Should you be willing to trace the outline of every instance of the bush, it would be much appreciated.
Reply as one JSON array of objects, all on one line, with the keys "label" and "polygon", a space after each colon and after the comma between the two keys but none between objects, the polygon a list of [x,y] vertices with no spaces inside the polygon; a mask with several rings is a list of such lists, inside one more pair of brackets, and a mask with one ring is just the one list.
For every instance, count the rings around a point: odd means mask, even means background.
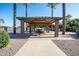
[{"label": "bush", "polygon": [[70,26],[66,26],[66,31],[72,31],[72,28]]},{"label": "bush", "polygon": [[6,47],[8,45],[9,41],[9,36],[7,32],[5,31],[0,31],[0,48]]},{"label": "bush", "polygon": [[45,33],[41,30],[43,29],[38,29],[37,28],[36,33],[40,35],[40,34]]}]

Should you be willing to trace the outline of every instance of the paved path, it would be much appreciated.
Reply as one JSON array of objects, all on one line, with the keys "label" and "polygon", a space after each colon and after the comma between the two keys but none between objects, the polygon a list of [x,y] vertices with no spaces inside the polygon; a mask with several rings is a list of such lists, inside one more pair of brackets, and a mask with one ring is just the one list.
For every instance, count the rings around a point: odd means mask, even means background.
[{"label": "paved path", "polygon": [[26,43],[15,55],[16,56],[66,56],[66,54],[61,51],[50,39],[51,38],[29,38],[29,41],[27,42]]}]

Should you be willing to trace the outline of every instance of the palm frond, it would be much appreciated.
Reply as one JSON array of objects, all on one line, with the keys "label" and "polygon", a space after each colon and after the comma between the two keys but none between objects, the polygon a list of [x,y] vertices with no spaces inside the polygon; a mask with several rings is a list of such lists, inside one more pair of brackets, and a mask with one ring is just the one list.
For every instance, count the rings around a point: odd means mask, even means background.
[{"label": "palm frond", "polygon": [[47,6],[53,8],[54,8],[60,3],[48,3]]},{"label": "palm frond", "polygon": [[23,3],[23,5],[25,5],[29,6],[35,3]]}]

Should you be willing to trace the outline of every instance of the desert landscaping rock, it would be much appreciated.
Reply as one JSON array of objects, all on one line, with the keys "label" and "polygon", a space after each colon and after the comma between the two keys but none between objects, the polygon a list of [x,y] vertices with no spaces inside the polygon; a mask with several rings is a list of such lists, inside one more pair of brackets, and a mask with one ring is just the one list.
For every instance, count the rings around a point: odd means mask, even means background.
[{"label": "desert landscaping rock", "polygon": [[79,56],[79,40],[52,40],[64,53],[69,56]]},{"label": "desert landscaping rock", "polygon": [[0,56],[12,56],[16,54],[18,52],[16,51],[20,51],[18,50],[28,41],[25,39],[20,40],[22,39],[11,39],[10,42],[7,47],[0,49]]}]

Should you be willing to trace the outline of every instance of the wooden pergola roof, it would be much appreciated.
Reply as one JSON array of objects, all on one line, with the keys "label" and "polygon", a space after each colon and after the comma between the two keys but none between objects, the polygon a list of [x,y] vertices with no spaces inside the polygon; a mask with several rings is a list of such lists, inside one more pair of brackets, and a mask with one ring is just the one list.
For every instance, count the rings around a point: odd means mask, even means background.
[{"label": "wooden pergola roof", "polygon": [[61,20],[63,18],[57,17],[53,18],[49,17],[40,17],[42,18],[38,17],[39,18],[33,17],[27,17],[29,18],[21,17],[17,17],[17,19],[22,20],[27,23],[32,24],[49,24],[53,23],[57,20]]}]

